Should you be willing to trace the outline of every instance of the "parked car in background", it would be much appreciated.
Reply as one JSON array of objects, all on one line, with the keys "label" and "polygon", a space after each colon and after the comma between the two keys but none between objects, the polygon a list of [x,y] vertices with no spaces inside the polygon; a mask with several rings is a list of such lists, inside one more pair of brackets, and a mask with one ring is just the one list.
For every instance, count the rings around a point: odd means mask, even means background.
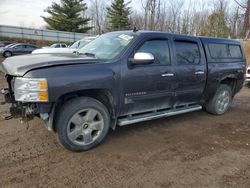
[{"label": "parked car in background", "polygon": [[63,43],[54,43],[56,44],[52,44],[51,46],[42,47],[45,48],[67,48],[68,47],[67,44]]},{"label": "parked car in background", "polygon": [[48,54],[55,53],[70,54],[85,46],[87,44],[97,38],[98,37],[87,37],[83,39],[82,39],[78,41],[77,41],[70,46],[71,47],[65,48],[47,48],[37,49],[32,52],[32,54]]},{"label": "parked car in background", "polygon": [[11,56],[18,55],[29,54],[35,49],[37,49],[37,46],[31,44],[17,43],[19,44],[11,45],[10,45],[6,47],[0,49],[0,54],[2,54],[2,56],[6,57],[6,58]]},{"label": "parked car in background", "polygon": [[0,41],[0,48],[3,47],[4,47],[10,44],[11,44],[15,43],[11,41]]},{"label": "parked car in background", "polygon": [[250,67],[249,65],[246,71],[246,81],[245,79],[247,86],[249,86],[250,88]]}]

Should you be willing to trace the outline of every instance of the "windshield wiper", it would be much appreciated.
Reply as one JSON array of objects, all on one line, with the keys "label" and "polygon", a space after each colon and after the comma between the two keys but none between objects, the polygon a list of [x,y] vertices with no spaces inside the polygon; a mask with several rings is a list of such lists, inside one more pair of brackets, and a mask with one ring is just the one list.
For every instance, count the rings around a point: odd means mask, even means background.
[{"label": "windshield wiper", "polygon": [[79,53],[79,55],[84,55],[88,56],[96,58],[95,57],[97,56],[93,53],[86,52],[84,53]]}]

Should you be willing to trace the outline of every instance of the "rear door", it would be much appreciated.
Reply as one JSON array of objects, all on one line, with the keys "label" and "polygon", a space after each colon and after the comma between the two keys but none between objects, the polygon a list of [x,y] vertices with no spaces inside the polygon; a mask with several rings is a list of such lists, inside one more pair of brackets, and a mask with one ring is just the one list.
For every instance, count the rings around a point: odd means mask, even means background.
[{"label": "rear door", "polygon": [[189,103],[197,102],[201,100],[206,83],[206,74],[207,74],[205,54],[200,40],[194,37],[186,38],[179,37],[175,37],[173,43],[174,43],[175,65],[175,74],[176,80],[175,91],[176,99],[175,104],[177,105]]},{"label": "rear door", "polygon": [[32,45],[26,45],[25,52],[27,54],[31,53],[32,51],[36,49],[36,47]]}]

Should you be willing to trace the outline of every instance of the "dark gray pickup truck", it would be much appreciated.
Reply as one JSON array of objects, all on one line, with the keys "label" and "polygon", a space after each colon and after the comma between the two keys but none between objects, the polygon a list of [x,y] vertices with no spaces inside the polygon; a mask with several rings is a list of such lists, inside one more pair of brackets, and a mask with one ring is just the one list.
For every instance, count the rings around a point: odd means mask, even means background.
[{"label": "dark gray pickup truck", "polygon": [[23,117],[27,119],[37,116],[44,120],[48,129],[56,132],[61,143],[68,149],[75,151],[83,151],[94,147],[103,141],[110,128],[115,129],[117,125],[122,126],[148,120],[204,109],[213,114],[218,115],[224,114],[228,109],[236,93],[240,91],[243,85],[246,66],[246,61],[240,42],[233,40],[179,35],[160,32],[136,31],[138,32],[126,31],[104,34],[81,49],[77,54],[67,55],[58,54],[27,55],[9,58],[2,63],[2,70],[5,74],[9,87],[1,90],[6,103],[12,103],[10,110],[12,117]]}]

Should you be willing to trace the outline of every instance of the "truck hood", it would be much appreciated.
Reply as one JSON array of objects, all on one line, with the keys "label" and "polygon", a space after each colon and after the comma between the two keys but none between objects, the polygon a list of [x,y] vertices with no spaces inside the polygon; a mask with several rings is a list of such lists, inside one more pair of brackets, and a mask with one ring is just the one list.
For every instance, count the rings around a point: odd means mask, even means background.
[{"label": "truck hood", "polygon": [[83,56],[78,56],[74,54],[44,54],[36,54],[34,55],[26,55],[16,56],[8,58],[2,63],[2,67],[0,69],[1,70],[7,74],[15,76],[22,76],[29,71],[35,69],[47,67],[52,66],[66,65],[77,64],[85,64],[90,63],[99,62],[102,60],[98,60],[91,57]]}]

